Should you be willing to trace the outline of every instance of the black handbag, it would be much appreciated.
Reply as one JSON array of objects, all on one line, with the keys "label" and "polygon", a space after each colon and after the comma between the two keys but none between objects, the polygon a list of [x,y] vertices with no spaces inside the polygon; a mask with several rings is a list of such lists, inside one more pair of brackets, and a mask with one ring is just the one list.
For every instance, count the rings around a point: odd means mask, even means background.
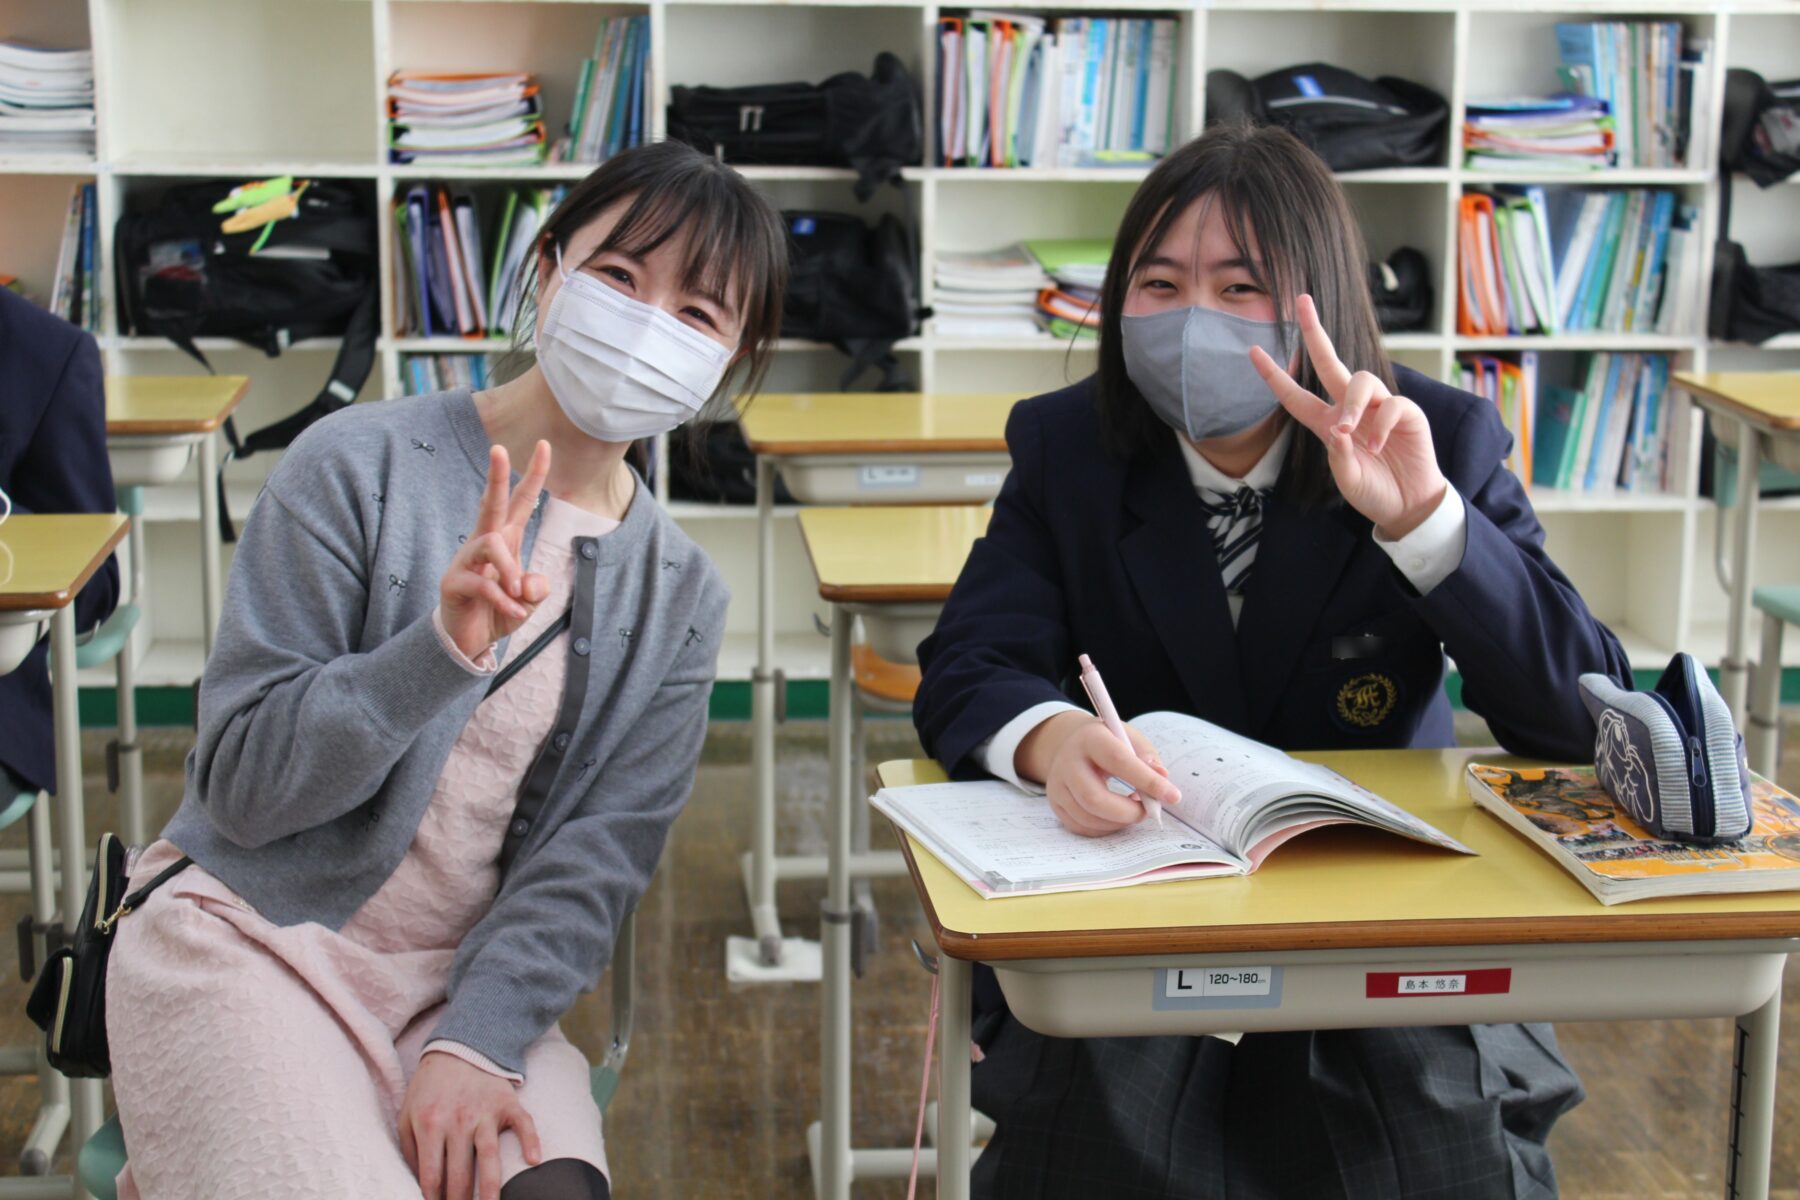
[{"label": "black handbag", "polygon": [[[108,962],[118,922],[141,905],[157,889],[194,863],[185,855],[139,889],[125,896],[127,847],[110,831],[100,837],[81,918],[69,942],[50,955],[36,979],[26,1005],[27,1016],[44,1033],[49,1064],[69,1078],[106,1078],[112,1073],[106,1022],[106,985]],[[572,608],[543,631],[530,645],[495,674],[483,696],[489,698],[572,624]]]},{"label": "black handbag", "polygon": [[27,1015],[44,1034],[48,1062],[65,1076],[81,1078],[106,1078],[112,1071],[105,1016],[105,994],[108,960],[119,919],[143,904],[151,893],[193,863],[185,855],[138,890],[126,896],[126,848],[117,836],[107,831],[99,840],[84,906],[70,942],[49,956],[27,1001]]}]

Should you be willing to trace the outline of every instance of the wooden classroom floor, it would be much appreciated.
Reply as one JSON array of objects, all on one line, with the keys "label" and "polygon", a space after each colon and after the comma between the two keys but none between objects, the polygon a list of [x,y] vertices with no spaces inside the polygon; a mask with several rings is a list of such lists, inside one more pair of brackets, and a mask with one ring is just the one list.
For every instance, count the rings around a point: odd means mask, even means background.
[{"label": "wooden classroom floor", "polygon": [[[749,830],[749,725],[716,723],[708,739],[693,800],[675,828],[663,863],[640,911],[638,1024],[620,1091],[607,1118],[607,1140],[616,1193],[631,1200],[743,1197],[749,1200],[810,1195],[803,1132],[817,1111],[817,985],[727,987],[723,972],[724,938],[747,930],[737,859]],[[1638,1200],[1714,1197],[1723,1194],[1731,1022],[1582,1023],[1559,1027],[1560,1043],[1587,1085],[1589,1099],[1558,1125],[1551,1141],[1564,1196],[1581,1200]],[[875,884],[882,920],[880,949],[855,989],[857,1085],[855,1139],[858,1145],[909,1145],[919,1084],[928,993],[927,977],[906,950],[908,937],[927,937],[905,880]],[[822,722],[797,722],[783,730],[780,747],[781,843],[785,849],[823,852],[826,734]],[[1783,1021],[1782,1079],[1773,1182],[1778,1199],[1800,1200],[1800,965],[1790,963]],[[148,787],[153,829],[177,804],[190,732],[184,729],[148,730]],[[36,1092],[28,1080],[0,1080],[0,1164],[12,1164],[26,1132]],[[605,987],[579,1003],[563,1024],[571,1040],[597,1058],[608,1031]],[[790,883],[779,897],[791,934],[815,937],[822,884]],[[90,834],[114,824],[102,774],[104,734],[89,734],[86,750]],[[35,1035],[22,1013],[26,987],[12,970],[0,989],[0,1045]],[[882,721],[871,726],[870,763],[919,753],[908,722]],[[857,1184],[856,1200],[897,1200],[906,1193],[903,1181]],[[1785,787],[1800,790],[1800,739],[1791,739],[1780,776]],[[25,909],[22,897],[6,897],[0,913],[9,929]],[[0,846],[22,846],[23,823],[0,835]],[[1484,732],[1475,720],[1461,733],[1464,744],[1481,744]],[[877,838],[892,842],[880,821]]]}]

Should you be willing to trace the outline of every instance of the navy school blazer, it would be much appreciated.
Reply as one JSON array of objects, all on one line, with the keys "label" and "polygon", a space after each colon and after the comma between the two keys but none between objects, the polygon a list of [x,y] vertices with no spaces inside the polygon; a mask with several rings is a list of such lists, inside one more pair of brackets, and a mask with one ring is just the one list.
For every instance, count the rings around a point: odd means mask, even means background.
[{"label": "navy school blazer", "polygon": [[918,648],[924,678],[915,696],[914,720],[925,749],[958,778],[985,773],[973,751],[1019,713],[1045,700],[1082,704],[1076,655],[1091,654],[1122,717],[1160,710],[1187,712],[1285,750],[1452,745],[1451,708],[1443,688],[1446,652],[1462,673],[1464,701],[1512,752],[1563,761],[1591,761],[1595,727],[1578,698],[1576,677],[1591,670],[1630,684],[1627,656],[1543,549],[1544,534],[1517,478],[1502,465],[1511,439],[1493,404],[1396,365],[1398,389],[1427,415],[1441,471],[1465,501],[1467,534],[1462,564],[1426,595],[1420,596],[1373,538],[1371,522],[1343,503],[1306,512],[1272,495],[1265,503],[1262,535],[1235,632],[1204,515],[1172,433],[1128,464],[1104,449],[1093,378],[1015,406],[1005,432],[1013,461],[985,536],[975,544],[934,631]]},{"label": "navy school blazer", "polygon": [[[92,336],[6,289],[0,287],[0,487],[11,497],[14,513],[114,512],[116,499],[106,450],[103,378],[99,350]],[[0,677],[0,761],[30,786],[54,791],[56,783],[47,639],[43,640],[14,672]],[[120,593],[117,561],[110,556],[74,600],[78,630],[87,631],[111,614]]]}]

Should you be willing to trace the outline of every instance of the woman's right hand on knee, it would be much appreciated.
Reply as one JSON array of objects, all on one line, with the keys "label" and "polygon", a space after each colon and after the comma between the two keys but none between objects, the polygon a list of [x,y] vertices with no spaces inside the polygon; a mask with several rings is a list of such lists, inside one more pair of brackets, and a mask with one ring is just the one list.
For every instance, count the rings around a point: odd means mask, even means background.
[{"label": "woman's right hand on knee", "polygon": [[[1020,744],[1014,762],[1022,776],[1043,780],[1052,809],[1065,827],[1084,836],[1097,837],[1115,832],[1143,819],[1146,810],[1137,795],[1146,795],[1167,805],[1180,801],[1180,791],[1170,781],[1152,742],[1134,727],[1126,725],[1136,753],[1128,752],[1099,719],[1080,713],[1067,712],[1051,717],[1032,730]],[[1108,777],[1116,777],[1137,791],[1133,796],[1118,796],[1108,785]]]},{"label": "woman's right hand on knee", "polygon": [[473,1194],[480,1200],[499,1200],[502,1182],[499,1135],[510,1127],[518,1138],[527,1165],[542,1162],[542,1149],[533,1121],[518,1099],[514,1084],[445,1052],[425,1053],[406,1091],[397,1127],[402,1153],[418,1179],[423,1200],[465,1200]]},{"label": "woman's right hand on knee", "polygon": [[520,562],[524,534],[550,468],[551,450],[548,442],[539,441],[518,491],[511,491],[509,458],[503,446],[491,447],[488,478],[475,528],[456,554],[440,581],[440,615],[446,632],[466,657],[473,660],[519,627],[548,592],[548,582],[540,575],[523,571]]}]

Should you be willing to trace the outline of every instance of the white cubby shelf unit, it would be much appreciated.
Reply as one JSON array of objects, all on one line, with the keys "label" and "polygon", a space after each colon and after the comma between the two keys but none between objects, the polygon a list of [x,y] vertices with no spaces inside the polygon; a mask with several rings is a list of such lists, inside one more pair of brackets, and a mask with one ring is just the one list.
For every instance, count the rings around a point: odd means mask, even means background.
[{"label": "white cubby shelf unit", "polygon": [[[102,343],[109,372],[179,373],[198,368],[165,341],[120,336],[112,291],[112,227],[129,205],[179,180],[295,175],[351,181],[381,215],[412,180],[427,178],[484,185],[579,180],[587,165],[430,171],[385,160],[384,81],[394,69],[529,71],[540,79],[548,127],[560,132],[602,16],[646,12],[651,26],[649,133],[663,137],[670,86],[821,79],[839,70],[868,70],[880,49],[899,54],[921,88],[926,131],[934,129],[937,20],[971,6],[838,0],[658,0],[626,5],[550,0],[0,0],[0,36],[95,50],[99,141],[93,160],[0,155],[0,268],[46,293],[68,187],[84,179],[99,185]],[[1667,335],[1462,338],[1455,329],[1455,216],[1463,189],[1505,182],[1671,187],[1700,209],[1708,247],[1697,289],[1709,274],[1719,188],[1712,161],[1725,67],[1748,66],[1773,79],[1800,75],[1800,2],[1785,0],[1690,3],[1527,0],[1197,0],[1149,5],[1090,0],[1016,6],[1034,14],[1121,13],[1173,16],[1178,22],[1174,115],[1178,140],[1203,128],[1205,71],[1222,66],[1249,75],[1320,59],[1372,76],[1395,74],[1436,88],[1451,105],[1443,159],[1436,164],[1342,175],[1373,256],[1414,245],[1433,263],[1437,295],[1429,327],[1387,339],[1395,360],[1445,379],[1460,351],[1536,349],[1545,360],[1598,349],[1666,351],[1679,369],[1800,369],[1800,335],[1754,347],[1710,341],[1700,327]],[[1700,106],[1711,120],[1688,167],[1568,176],[1464,170],[1455,148],[1470,98],[1553,91],[1557,20],[1673,18],[1715,47]],[[1678,647],[1717,661],[1726,601],[1712,569],[1713,503],[1697,495],[1699,437],[1692,437],[1672,495],[1533,493],[1553,554],[1599,615],[1621,633],[1637,667],[1657,667]],[[926,304],[935,253],[991,249],[1026,237],[1109,236],[1144,169],[967,169],[920,165],[903,173],[919,228]],[[141,678],[148,684],[187,683],[199,670],[193,486],[162,488],[149,501],[153,640]],[[938,337],[929,323],[899,351],[925,390],[1038,393],[1089,373],[1095,352],[1054,342]],[[744,508],[675,502],[672,511],[719,562],[735,593],[721,675],[747,677],[754,626],[755,561]],[[336,346],[330,339],[300,344],[273,361],[228,341],[201,342],[217,369],[250,373],[253,383],[238,424],[251,429],[293,410],[316,393]],[[827,649],[811,618],[820,605],[788,512],[778,526],[778,628],[790,677],[823,677]],[[1758,189],[1738,182],[1732,232],[1759,265],[1800,259],[1800,185]],[[859,207],[848,170],[745,166],[744,170],[781,208],[900,212],[902,199],[891,187]],[[395,336],[391,223],[383,219],[381,352],[362,399],[398,395],[403,354],[491,352],[493,343]],[[769,380],[769,390],[835,390],[844,359],[826,347],[783,341]],[[1800,505],[1783,503],[1761,523],[1760,578],[1800,578]],[[274,456],[232,465],[229,497],[241,518]]]}]

